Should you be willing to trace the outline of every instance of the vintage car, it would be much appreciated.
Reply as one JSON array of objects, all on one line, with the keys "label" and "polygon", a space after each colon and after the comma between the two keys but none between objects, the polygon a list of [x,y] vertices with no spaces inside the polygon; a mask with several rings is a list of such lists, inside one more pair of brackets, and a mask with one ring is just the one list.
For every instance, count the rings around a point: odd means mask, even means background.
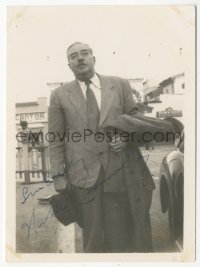
[{"label": "vintage car", "polygon": [[175,138],[175,149],[167,154],[163,159],[161,164],[160,171],[159,182],[160,190],[160,194],[161,208],[163,213],[168,212],[170,239],[173,245],[177,245],[181,250],[183,247],[183,222],[184,200],[184,131],[183,129],[176,140]]}]

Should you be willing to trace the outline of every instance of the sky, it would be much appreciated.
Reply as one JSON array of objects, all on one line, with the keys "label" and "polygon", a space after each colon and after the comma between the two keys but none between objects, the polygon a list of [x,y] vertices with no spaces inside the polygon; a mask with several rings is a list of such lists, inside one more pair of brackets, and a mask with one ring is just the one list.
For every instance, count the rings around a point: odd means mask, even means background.
[{"label": "sky", "polygon": [[[81,6],[71,6],[20,6],[16,7],[12,6],[8,7],[7,16],[7,90],[12,90],[16,102],[34,101],[39,97],[49,97],[50,91],[46,83],[57,82],[65,82],[74,79],[73,74],[69,68],[66,56],[66,50],[69,45],[76,41],[80,41],[89,44],[93,49],[94,54],[96,58],[96,70],[99,74],[118,76],[125,78],[138,78],[153,79],[156,83],[161,81],[166,78],[186,70],[187,64],[187,59],[190,55],[190,51],[194,48],[188,40],[194,37],[194,27],[195,23],[194,10],[193,6],[119,6],[115,5],[111,6],[92,6],[87,5]],[[182,53],[179,52],[182,47]]]}]

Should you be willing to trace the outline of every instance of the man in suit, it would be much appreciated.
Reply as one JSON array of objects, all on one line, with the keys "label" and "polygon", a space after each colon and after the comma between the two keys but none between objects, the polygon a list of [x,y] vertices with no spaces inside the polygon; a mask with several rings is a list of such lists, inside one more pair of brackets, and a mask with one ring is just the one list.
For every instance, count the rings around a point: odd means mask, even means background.
[{"label": "man in suit", "polygon": [[77,41],[67,48],[67,54],[69,66],[75,76],[75,80],[65,84],[53,91],[51,95],[49,115],[49,131],[56,135],[56,139],[49,143],[50,153],[51,174],[54,181],[55,191],[67,193],[69,189],[80,217],[83,230],[83,246],[84,252],[152,252],[151,228],[149,213],[154,185],[151,175],[137,146],[133,143],[125,142],[114,133],[109,135],[105,126],[112,122],[122,114],[132,115],[137,114],[137,106],[133,98],[129,82],[118,77],[103,76],[95,73],[95,59],[91,48],[87,45]]}]

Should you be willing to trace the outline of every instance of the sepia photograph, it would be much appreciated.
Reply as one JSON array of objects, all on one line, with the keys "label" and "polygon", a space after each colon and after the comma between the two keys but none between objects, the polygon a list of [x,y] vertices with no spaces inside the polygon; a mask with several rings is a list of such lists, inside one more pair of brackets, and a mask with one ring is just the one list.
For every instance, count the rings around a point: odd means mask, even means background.
[{"label": "sepia photograph", "polygon": [[66,261],[116,259],[167,261],[194,261],[195,255],[195,6],[189,5],[151,5],[78,5],[24,6],[7,6],[6,31],[6,102],[7,116],[6,197],[6,256],[8,261]]}]

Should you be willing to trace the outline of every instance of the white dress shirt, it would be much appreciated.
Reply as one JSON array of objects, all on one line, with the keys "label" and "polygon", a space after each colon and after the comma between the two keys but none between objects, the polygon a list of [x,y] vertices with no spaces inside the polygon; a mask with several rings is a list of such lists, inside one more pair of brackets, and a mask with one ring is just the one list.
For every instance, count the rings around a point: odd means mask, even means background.
[{"label": "white dress shirt", "polygon": [[[101,105],[101,86],[100,81],[96,73],[90,80],[91,82],[90,87],[94,94],[96,98],[99,109],[100,111]],[[86,82],[79,81],[78,79],[78,82],[83,93],[86,99],[86,93],[87,87],[85,83]]]}]

